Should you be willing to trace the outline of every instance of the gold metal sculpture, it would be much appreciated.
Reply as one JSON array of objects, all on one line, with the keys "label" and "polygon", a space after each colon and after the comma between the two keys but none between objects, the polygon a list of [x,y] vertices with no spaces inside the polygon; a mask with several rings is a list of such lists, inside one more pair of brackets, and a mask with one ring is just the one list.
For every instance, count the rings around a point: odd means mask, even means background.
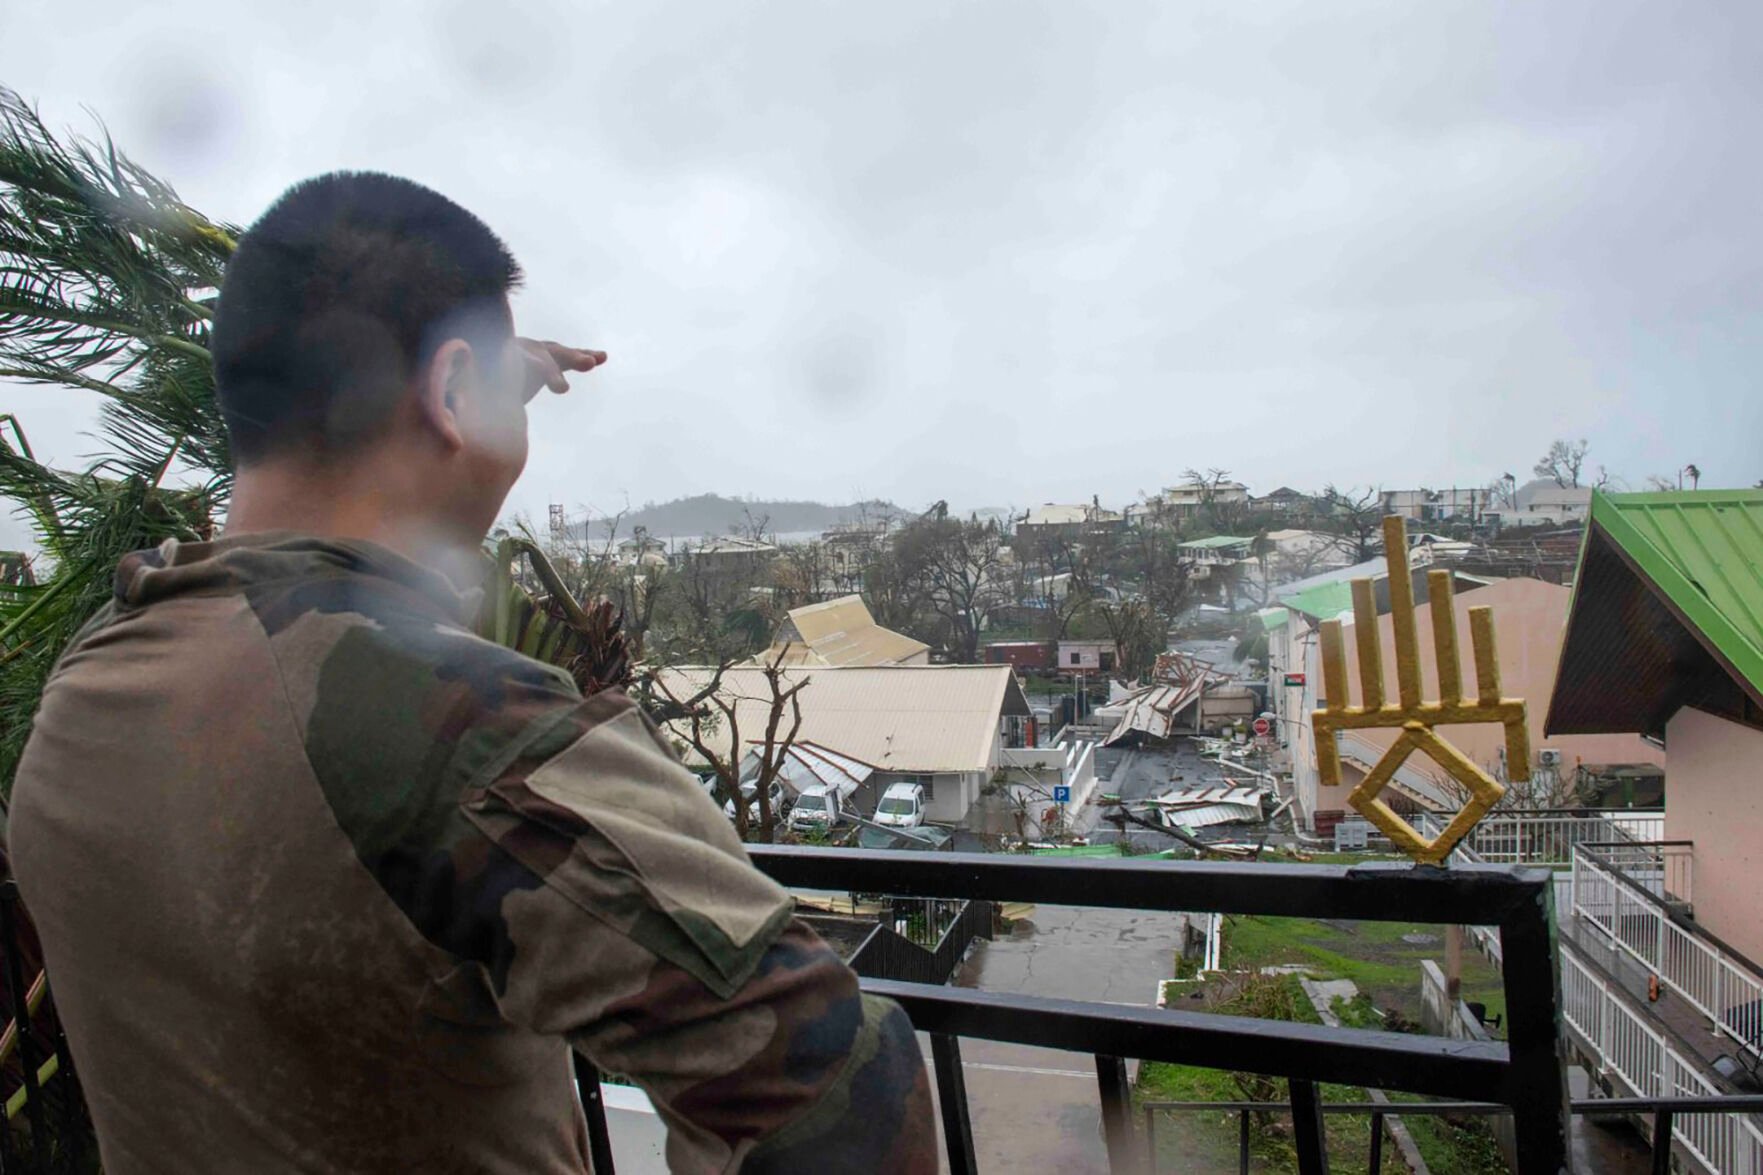
[{"label": "gold metal sculpture", "polygon": [[[1414,594],[1404,519],[1395,515],[1384,519],[1389,604],[1393,622],[1398,699],[1386,700],[1373,580],[1360,578],[1351,583],[1362,705],[1350,706],[1347,664],[1341,620],[1324,621],[1320,631],[1326,707],[1313,712],[1319,773],[1323,785],[1340,786],[1341,770],[1337,732],[1352,729],[1398,729],[1402,732],[1346,801],[1414,860],[1438,865],[1506,792],[1503,786],[1434,731],[1437,726],[1494,722],[1504,725],[1509,778],[1521,782],[1528,779],[1530,759],[1525,701],[1502,697],[1492,612],[1487,606],[1468,609],[1477,685],[1475,701],[1463,700],[1451,571],[1431,570],[1427,577],[1440,698],[1423,702]],[[1423,752],[1469,791],[1469,800],[1437,838],[1425,838],[1378,796],[1410,755]]]}]

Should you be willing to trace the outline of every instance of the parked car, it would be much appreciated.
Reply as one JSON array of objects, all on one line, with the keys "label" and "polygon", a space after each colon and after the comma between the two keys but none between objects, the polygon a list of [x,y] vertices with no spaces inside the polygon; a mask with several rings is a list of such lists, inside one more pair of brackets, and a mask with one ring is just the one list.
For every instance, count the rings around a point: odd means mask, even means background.
[{"label": "parked car", "polygon": [[828,831],[850,819],[852,815],[839,791],[823,785],[814,785],[805,789],[797,799],[791,811],[789,826],[791,830],[799,832]]},{"label": "parked car", "polygon": [[925,793],[922,785],[908,782],[897,782],[887,788],[876,810],[874,822],[881,825],[896,827],[919,827],[925,822]]},{"label": "parked car", "polygon": [[[773,780],[768,789],[770,809],[774,816],[781,821],[787,815],[789,808],[787,794],[779,781]],[[757,821],[760,817],[757,786],[754,781],[742,782],[740,789],[741,795],[747,806],[749,821]],[[733,799],[724,803],[725,815],[732,821],[736,815]]]}]

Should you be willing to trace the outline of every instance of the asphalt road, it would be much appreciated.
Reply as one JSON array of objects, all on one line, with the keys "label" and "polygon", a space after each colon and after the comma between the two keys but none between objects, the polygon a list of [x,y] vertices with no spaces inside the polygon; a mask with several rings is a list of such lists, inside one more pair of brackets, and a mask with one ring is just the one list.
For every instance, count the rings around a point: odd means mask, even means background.
[{"label": "asphalt road", "polygon": [[[1041,905],[1005,939],[978,943],[954,982],[982,990],[1139,1005],[1154,1005],[1158,982],[1172,974],[1174,956],[1185,934],[1186,916],[1178,914]],[[1094,1059],[1086,1054],[968,1039],[961,1042],[976,1156],[981,1171],[1056,1171],[1064,1175],[1100,1175],[1108,1170],[1101,1134]]]}]

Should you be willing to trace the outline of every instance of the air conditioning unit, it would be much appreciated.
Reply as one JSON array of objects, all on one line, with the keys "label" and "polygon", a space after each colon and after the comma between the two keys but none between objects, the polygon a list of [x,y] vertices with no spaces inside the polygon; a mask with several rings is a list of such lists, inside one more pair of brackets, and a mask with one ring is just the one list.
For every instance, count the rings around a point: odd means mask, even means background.
[{"label": "air conditioning unit", "polygon": [[1539,751],[1538,756],[1539,764],[1544,767],[1551,768],[1558,768],[1562,761],[1562,753],[1559,749],[1545,748]]}]

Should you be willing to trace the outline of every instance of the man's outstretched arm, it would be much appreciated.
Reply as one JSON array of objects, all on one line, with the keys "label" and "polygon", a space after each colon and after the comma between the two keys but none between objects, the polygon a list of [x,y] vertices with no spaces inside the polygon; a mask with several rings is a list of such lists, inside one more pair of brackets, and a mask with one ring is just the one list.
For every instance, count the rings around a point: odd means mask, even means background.
[{"label": "man's outstretched arm", "polygon": [[790,897],[754,869],[722,815],[666,749],[635,707],[619,695],[602,693],[549,721],[494,777],[469,794],[464,813],[494,848],[476,864],[482,892],[498,895],[506,962],[490,970],[504,1014],[539,1031],[560,1033],[603,1069],[629,1077],[646,1090],[669,1126],[668,1160],[675,1171],[935,1171],[935,1123],[925,1065],[909,1021],[896,1004],[860,993],[855,975],[819,937],[793,917]]}]

